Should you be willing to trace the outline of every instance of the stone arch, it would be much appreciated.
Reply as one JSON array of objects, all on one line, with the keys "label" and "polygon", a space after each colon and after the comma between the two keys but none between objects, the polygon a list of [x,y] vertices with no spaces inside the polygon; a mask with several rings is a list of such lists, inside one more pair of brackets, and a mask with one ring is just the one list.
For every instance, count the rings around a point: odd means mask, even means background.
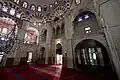
[{"label": "stone arch", "polygon": [[92,11],[87,9],[86,10],[76,11],[72,17],[71,21],[74,22],[75,19],[80,13],[89,12],[93,14],[96,14]]},{"label": "stone arch", "polygon": [[105,46],[100,42],[96,40],[92,39],[84,39],[82,40],[77,44],[75,48],[75,54],[76,52],[75,56],[76,54],[75,60],[76,58],[76,66],[77,68],[81,67],[84,68],[81,66],[87,66],[85,65],[91,66],[93,66],[91,67],[95,66],[99,68],[100,67],[104,67],[106,69],[107,67],[108,70],[112,70],[112,68],[110,60],[108,54],[108,52]]},{"label": "stone arch", "polygon": [[[85,11],[80,13],[73,19],[75,20],[71,23],[73,23],[73,30],[75,34],[85,34],[88,33],[86,34],[96,32],[100,31],[100,25],[99,27],[98,21],[95,14],[90,11]],[[89,29],[88,30],[88,28],[89,28]]]}]

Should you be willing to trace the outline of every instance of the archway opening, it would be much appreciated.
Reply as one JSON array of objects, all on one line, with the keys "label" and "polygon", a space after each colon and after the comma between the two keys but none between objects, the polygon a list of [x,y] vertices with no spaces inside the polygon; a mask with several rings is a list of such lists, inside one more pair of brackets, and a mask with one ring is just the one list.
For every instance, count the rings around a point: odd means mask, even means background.
[{"label": "archway opening", "polygon": [[89,11],[86,11],[79,13],[75,18],[73,21],[73,27],[74,25],[73,30],[75,35],[76,34],[75,36],[83,36],[83,34],[86,35],[98,32],[100,30],[100,26],[99,25],[96,17],[95,14]]},{"label": "archway opening", "polygon": [[32,52],[28,52],[27,55],[27,63],[31,63],[32,61],[33,53]]},{"label": "archway opening", "polygon": [[57,56],[56,59],[57,57],[56,64],[63,64],[63,59],[62,50],[62,46],[59,42],[56,46],[56,54]]},{"label": "archway opening", "polygon": [[105,47],[99,42],[95,40],[91,39],[87,39],[85,40],[84,40],[78,43],[75,49],[76,56],[75,61],[76,59],[76,67],[79,68],[85,69],[85,68],[89,69],[88,68],[92,69],[91,68],[95,69],[96,68],[99,70],[103,69],[102,70],[112,71],[112,68],[111,63],[109,58],[108,53]]}]

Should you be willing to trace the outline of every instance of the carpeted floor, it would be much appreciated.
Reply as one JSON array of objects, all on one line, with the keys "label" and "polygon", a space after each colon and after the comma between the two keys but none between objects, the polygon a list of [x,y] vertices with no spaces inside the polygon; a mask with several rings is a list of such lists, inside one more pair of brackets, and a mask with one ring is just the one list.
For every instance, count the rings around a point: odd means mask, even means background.
[{"label": "carpeted floor", "polygon": [[96,80],[96,77],[87,73],[83,72],[79,73],[81,72],[75,72],[73,69],[73,71],[64,67],[61,65],[44,65],[30,64],[31,65],[24,64],[26,65],[12,66],[1,68],[0,69],[0,80]]}]

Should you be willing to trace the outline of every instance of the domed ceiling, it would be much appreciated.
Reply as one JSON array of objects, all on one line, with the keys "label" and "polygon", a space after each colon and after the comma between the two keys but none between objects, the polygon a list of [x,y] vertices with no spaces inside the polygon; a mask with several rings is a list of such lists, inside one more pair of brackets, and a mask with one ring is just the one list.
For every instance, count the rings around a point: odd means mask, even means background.
[{"label": "domed ceiling", "polygon": [[[0,3],[2,7],[1,8],[5,13],[9,13],[10,15],[15,16],[18,18],[22,20],[26,20],[30,22],[30,21],[33,22],[35,18],[39,20],[40,22],[44,23],[56,20],[57,19],[59,18],[57,17],[62,17],[67,10],[69,9],[70,5],[70,0],[8,0],[10,1],[6,0],[1,0],[3,1],[0,1],[2,3]],[[9,11],[10,9],[10,13]]]}]

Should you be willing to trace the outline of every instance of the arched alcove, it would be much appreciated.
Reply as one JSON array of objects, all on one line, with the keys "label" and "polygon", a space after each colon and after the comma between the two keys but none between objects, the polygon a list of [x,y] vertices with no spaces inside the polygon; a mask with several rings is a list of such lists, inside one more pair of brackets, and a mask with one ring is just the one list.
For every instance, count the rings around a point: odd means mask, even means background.
[{"label": "arched alcove", "polygon": [[75,48],[76,58],[75,57],[76,61],[76,67],[79,68],[85,66],[83,67],[87,66],[91,67],[89,66],[96,68],[94,67],[99,68],[105,68],[107,70],[112,70],[111,62],[110,61],[107,50],[106,49],[101,43],[95,40],[91,39],[87,39],[83,40],[77,44]]}]

